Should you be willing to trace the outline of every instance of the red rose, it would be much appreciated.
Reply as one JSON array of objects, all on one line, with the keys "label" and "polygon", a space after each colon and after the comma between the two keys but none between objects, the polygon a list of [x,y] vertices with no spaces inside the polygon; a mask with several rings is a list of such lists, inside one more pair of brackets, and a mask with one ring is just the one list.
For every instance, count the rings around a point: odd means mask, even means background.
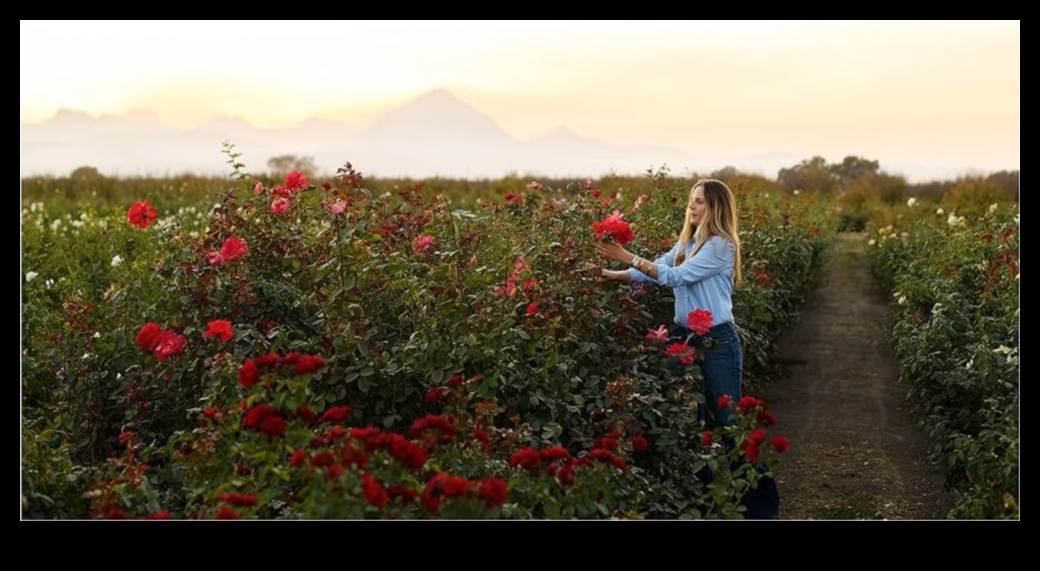
[{"label": "red rose", "polygon": [[387,492],[374,477],[367,473],[362,475],[362,482],[363,494],[367,502],[372,505],[381,508],[387,504],[389,497]]},{"label": "red rose", "polygon": [[221,248],[220,252],[210,252],[208,255],[208,261],[213,265],[217,265],[237,260],[242,258],[248,254],[248,247],[244,241],[235,237],[230,237],[224,243]]},{"label": "red rose", "polygon": [[153,322],[149,322],[141,328],[135,339],[136,344],[139,350],[146,351],[153,351],[157,345],[159,340],[159,336],[162,332],[160,326]]},{"label": "red rose", "polygon": [[286,421],[277,415],[275,414],[266,417],[261,423],[260,428],[264,433],[271,437],[276,437],[282,435],[286,428]]},{"label": "red rose", "polygon": [[129,222],[135,226],[146,230],[157,218],[157,213],[155,209],[151,208],[151,201],[144,202],[135,202],[129,209],[127,214]]},{"label": "red rose", "polygon": [[774,448],[778,453],[783,453],[790,449],[790,444],[787,438],[783,436],[778,435],[773,438],[771,442]]},{"label": "red rose", "polygon": [[257,381],[259,377],[259,371],[254,360],[250,359],[245,362],[240,369],[239,374],[239,380],[241,385],[248,388],[254,385]]},{"label": "red rose", "polygon": [[702,434],[701,441],[702,445],[706,447],[711,445],[713,437],[712,431],[706,431]]},{"label": "red rose", "polygon": [[595,222],[592,226],[596,233],[598,239],[610,238],[622,246],[634,239],[634,235],[629,224],[622,219],[623,215],[619,211],[615,210],[613,214],[609,215],[601,222]]},{"label": "red rose", "polygon": [[725,409],[732,401],[731,395],[725,394],[720,396],[718,400],[717,407],[720,410]]},{"label": "red rose", "polygon": [[309,183],[309,178],[299,171],[294,170],[289,173],[288,174],[285,180],[285,187],[289,190],[296,191],[301,190],[307,187]]},{"label": "red rose", "polygon": [[634,435],[630,440],[633,450],[637,452],[642,452],[647,450],[649,446],[647,439],[641,435]]},{"label": "red rose", "polygon": [[479,486],[478,497],[485,500],[487,509],[491,509],[495,507],[503,505],[508,499],[508,487],[506,482],[499,478],[489,478],[481,481]]},{"label": "red rose", "polygon": [[229,492],[221,492],[217,494],[216,499],[219,501],[225,502],[235,506],[240,506],[249,507],[258,505],[258,499],[254,496],[246,494],[233,493]]},{"label": "red rose", "polygon": [[340,406],[338,407],[333,407],[326,410],[322,415],[321,420],[334,423],[342,422],[347,419],[352,408],[348,406]]},{"label": "red rose", "polygon": [[703,335],[707,333],[714,324],[713,321],[713,317],[710,311],[704,310],[699,308],[690,312],[687,317],[688,327],[699,335]]},{"label": "red rose", "polygon": [[234,334],[231,328],[231,322],[226,320],[216,320],[208,322],[208,330],[202,334],[204,338],[218,337],[222,342],[226,342],[233,338]]},{"label": "red rose", "polygon": [[187,343],[187,339],[183,336],[178,335],[172,331],[164,331],[158,335],[158,341],[154,349],[154,353],[160,361],[164,361],[173,356],[181,355]]}]

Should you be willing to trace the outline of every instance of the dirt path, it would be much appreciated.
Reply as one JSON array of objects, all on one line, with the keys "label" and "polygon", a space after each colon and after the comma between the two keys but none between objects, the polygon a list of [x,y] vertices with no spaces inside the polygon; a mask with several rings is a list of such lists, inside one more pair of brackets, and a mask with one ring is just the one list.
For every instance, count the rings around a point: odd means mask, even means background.
[{"label": "dirt path", "polygon": [[887,298],[872,282],[863,237],[858,234],[842,234],[836,240],[835,253],[825,283],[808,298],[799,322],[780,340],[774,356],[782,371],[781,376],[757,390],[780,420],[774,432],[787,435],[793,445],[777,469],[783,519],[943,519],[952,502],[944,490],[938,469],[928,463],[929,442],[904,403],[908,388],[899,383],[899,367],[887,339]]}]

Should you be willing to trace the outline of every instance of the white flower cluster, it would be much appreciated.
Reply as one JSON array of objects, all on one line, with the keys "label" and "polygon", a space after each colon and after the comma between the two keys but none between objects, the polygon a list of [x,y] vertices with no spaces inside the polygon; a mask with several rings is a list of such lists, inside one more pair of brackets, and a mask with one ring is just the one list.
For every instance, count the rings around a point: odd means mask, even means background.
[{"label": "white flower cluster", "polygon": [[948,216],[947,221],[948,225],[954,227],[958,226],[962,226],[965,224],[963,215],[958,217],[955,213],[952,213]]},{"label": "white flower cluster", "polygon": [[908,207],[913,207],[916,203],[916,198],[914,197],[912,197],[908,199],[907,204]]},{"label": "white flower cluster", "polygon": [[996,203],[994,203],[990,205],[989,210],[988,208],[989,213],[993,213],[994,212],[998,209],[998,204]]}]

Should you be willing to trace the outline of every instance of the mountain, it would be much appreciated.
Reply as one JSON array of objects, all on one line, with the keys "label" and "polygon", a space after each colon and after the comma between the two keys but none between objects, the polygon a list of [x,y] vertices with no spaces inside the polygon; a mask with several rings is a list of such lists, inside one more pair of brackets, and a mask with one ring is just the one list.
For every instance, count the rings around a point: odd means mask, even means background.
[{"label": "mountain", "polygon": [[94,117],[82,112],[63,110],[41,124],[21,124],[21,175],[41,174],[64,175],[83,165],[93,166],[108,175],[165,175],[183,172],[218,175],[230,172],[221,151],[224,140],[233,143],[248,171],[266,171],[266,161],[273,156],[289,154],[313,157],[319,168],[328,174],[347,161],[369,176],[496,178],[512,173],[546,176],[596,176],[609,173],[638,174],[666,163],[677,174],[686,169],[711,170],[725,165],[709,165],[676,149],[647,146],[622,146],[582,137],[562,126],[540,137],[525,141],[512,137],[491,118],[444,89],[434,89],[384,114],[364,130],[336,121],[312,119],[291,127],[261,130],[241,118],[222,118],[190,130],[178,130],[164,125],[154,113],[143,111]]}]

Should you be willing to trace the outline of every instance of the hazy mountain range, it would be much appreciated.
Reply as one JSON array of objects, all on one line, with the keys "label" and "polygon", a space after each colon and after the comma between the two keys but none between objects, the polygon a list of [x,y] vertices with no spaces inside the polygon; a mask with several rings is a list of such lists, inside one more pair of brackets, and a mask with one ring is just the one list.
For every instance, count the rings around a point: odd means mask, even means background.
[{"label": "hazy mountain range", "polygon": [[[363,130],[340,122],[313,119],[288,128],[260,129],[241,119],[221,119],[192,130],[180,130],[164,125],[156,115],[146,110],[95,118],[83,112],[63,110],[41,124],[21,124],[21,176],[41,174],[65,175],[81,166],[92,166],[109,176],[195,174],[224,175],[231,171],[221,150],[223,140],[234,143],[248,172],[266,172],[268,158],[287,154],[312,157],[320,171],[332,173],[347,160],[367,176],[497,178],[508,174],[587,177],[611,173],[636,175],[667,164],[673,174],[706,173],[728,166],[773,177],[779,169],[793,166],[807,158],[784,152],[726,159],[697,157],[673,148],[646,146],[624,146],[581,137],[562,126],[536,139],[520,140],[503,131],[491,118],[442,89],[435,89],[383,115]],[[917,176],[951,177],[956,174],[936,172]]]}]

